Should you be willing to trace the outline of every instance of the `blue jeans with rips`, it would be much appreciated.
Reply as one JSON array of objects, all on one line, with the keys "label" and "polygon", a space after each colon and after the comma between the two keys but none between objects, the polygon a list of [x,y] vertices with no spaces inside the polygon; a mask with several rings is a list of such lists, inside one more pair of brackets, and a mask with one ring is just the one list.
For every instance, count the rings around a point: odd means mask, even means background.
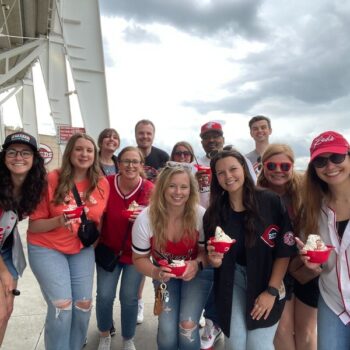
[{"label": "blue jeans with rips", "polygon": [[138,272],[133,265],[129,264],[118,263],[113,272],[108,272],[98,265],[96,265],[97,275],[96,313],[98,329],[102,332],[108,331],[112,327],[113,313],[113,305],[116,294],[117,286],[120,276],[121,277],[119,297],[121,308],[121,333],[124,339],[130,339],[134,337],[137,322],[138,304],[138,291],[143,275]]},{"label": "blue jeans with rips", "polygon": [[232,308],[230,328],[230,337],[225,337],[225,350],[274,350],[273,341],[278,324],[278,322],[274,325],[270,327],[251,330],[247,330],[246,323],[246,305],[247,283],[246,268],[235,263],[234,280],[234,285],[232,303]]},{"label": "blue jeans with rips", "polygon": [[350,328],[349,324],[345,325],[337,315],[329,308],[320,294],[318,302],[317,327],[317,350],[327,350],[331,349],[344,350],[350,350]]},{"label": "blue jeans with rips", "polygon": [[[200,316],[208,297],[209,289],[206,287],[208,280],[202,270],[190,281],[186,282],[181,279],[172,278],[166,283],[169,294],[169,301],[164,304],[164,310],[159,316],[158,331],[157,338],[158,350],[196,350],[200,349],[199,327],[198,326]],[[160,283],[159,281],[152,281],[156,289]],[[191,323],[186,325],[186,323]]]},{"label": "blue jeans with rips", "polygon": [[[91,307],[95,256],[93,247],[84,248],[78,254],[64,254],[58,251],[30,244],[28,244],[28,256],[30,265],[33,272],[40,285],[42,293],[48,306],[45,324],[45,348],[51,350],[81,350],[84,344],[86,338],[91,312]],[[86,308],[79,306],[79,302],[90,302],[90,306]]]}]

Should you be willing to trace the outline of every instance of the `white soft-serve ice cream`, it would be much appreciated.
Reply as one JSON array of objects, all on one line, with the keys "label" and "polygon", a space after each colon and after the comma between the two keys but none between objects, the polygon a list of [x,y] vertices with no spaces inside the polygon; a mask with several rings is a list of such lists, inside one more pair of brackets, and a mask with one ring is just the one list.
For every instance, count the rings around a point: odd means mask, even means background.
[{"label": "white soft-serve ice cream", "polygon": [[185,261],[183,260],[172,260],[172,264],[171,262],[170,266],[175,267],[180,267],[185,265]]},{"label": "white soft-serve ice cream", "polygon": [[134,202],[131,202],[128,208],[128,210],[132,210],[133,211],[137,210],[140,206],[136,201],[132,201]]},{"label": "white soft-serve ice cream", "polygon": [[227,235],[225,233],[222,229],[221,227],[217,226],[215,232],[215,241],[218,242],[224,242],[231,243],[232,241],[232,239]]},{"label": "white soft-serve ice cream", "polygon": [[320,236],[315,234],[312,234],[308,236],[306,244],[305,244],[303,249],[305,250],[316,251],[314,250],[321,251],[326,250],[327,248],[325,244],[322,240]]}]

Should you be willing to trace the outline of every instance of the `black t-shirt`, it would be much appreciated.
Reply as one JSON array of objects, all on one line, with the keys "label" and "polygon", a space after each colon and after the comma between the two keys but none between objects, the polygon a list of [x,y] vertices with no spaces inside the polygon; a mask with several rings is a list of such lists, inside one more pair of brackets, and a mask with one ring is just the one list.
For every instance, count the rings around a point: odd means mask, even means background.
[{"label": "black t-shirt", "polygon": [[159,170],[160,169],[165,166],[165,164],[169,159],[169,155],[164,151],[156,147],[152,146],[151,152],[150,153],[145,159],[144,171],[145,171],[147,179],[153,182],[155,182],[155,180],[158,174]]},{"label": "black t-shirt", "polygon": [[227,226],[233,231],[230,234],[225,231],[230,237],[236,239],[236,241],[233,248],[237,250],[236,257],[236,261],[239,265],[246,266],[247,262],[246,257],[245,238],[244,231],[244,221],[246,213],[245,211],[241,212],[236,212],[232,210],[232,212],[229,218]]}]

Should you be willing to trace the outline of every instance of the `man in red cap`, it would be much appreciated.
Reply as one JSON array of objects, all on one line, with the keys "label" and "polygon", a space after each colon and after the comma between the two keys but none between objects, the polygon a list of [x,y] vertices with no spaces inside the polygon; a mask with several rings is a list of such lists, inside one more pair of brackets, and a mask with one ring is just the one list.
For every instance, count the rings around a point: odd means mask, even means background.
[{"label": "man in red cap", "polygon": [[206,154],[202,157],[197,158],[200,164],[209,166],[210,162],[210,158],[209,156],[210,152],[217,151],[222,149],[224,144],[224,140],[222,127],[220,123],[214,121],[210,121],[202,125],[200,135],[203,148]]}]

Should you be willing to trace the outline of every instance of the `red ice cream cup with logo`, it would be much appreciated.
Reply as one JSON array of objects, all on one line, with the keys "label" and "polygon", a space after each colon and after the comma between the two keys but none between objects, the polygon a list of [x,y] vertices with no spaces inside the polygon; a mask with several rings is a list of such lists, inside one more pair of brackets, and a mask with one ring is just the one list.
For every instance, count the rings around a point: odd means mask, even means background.
[{"label": "red ice cream cup with logo", "polygon": [[210,246],[211,244],[214,248],[216,252],[220,253],[224,253],[228,252],[231,247],[234,243],[235,241],[233,240],[230,242],[217,241],[215,240],[215,236],[209,238]]},{"label": "red ice cream cup with logo", "polygon": [[70,220],[71,219],[75,219],[80,218],[81,215],[83,210],[84,210],[84,206],[79,206],[73,209],[69,208],[70,209],[64,209],[63,212],[66,218]]},{"label": "red ice cream cup with logo", "polygon": [[321,264],[325,263],[328,259],[331,252],[335,247],[331,245],[326,245],[327,249],[323,250],[307,250],[305,255],[309,257],[310,257],[309,262],[314,263]]},{"label": "red ice cream cup with logo", "polygon": [[186,263],[182,266],[173,266],[170,264],[169,264],[167,260],[163,259],[159,261],[158,260],[159,265],[167,267],[171,269],[171,273],[177,276],[182,276],[186,269]]}]

